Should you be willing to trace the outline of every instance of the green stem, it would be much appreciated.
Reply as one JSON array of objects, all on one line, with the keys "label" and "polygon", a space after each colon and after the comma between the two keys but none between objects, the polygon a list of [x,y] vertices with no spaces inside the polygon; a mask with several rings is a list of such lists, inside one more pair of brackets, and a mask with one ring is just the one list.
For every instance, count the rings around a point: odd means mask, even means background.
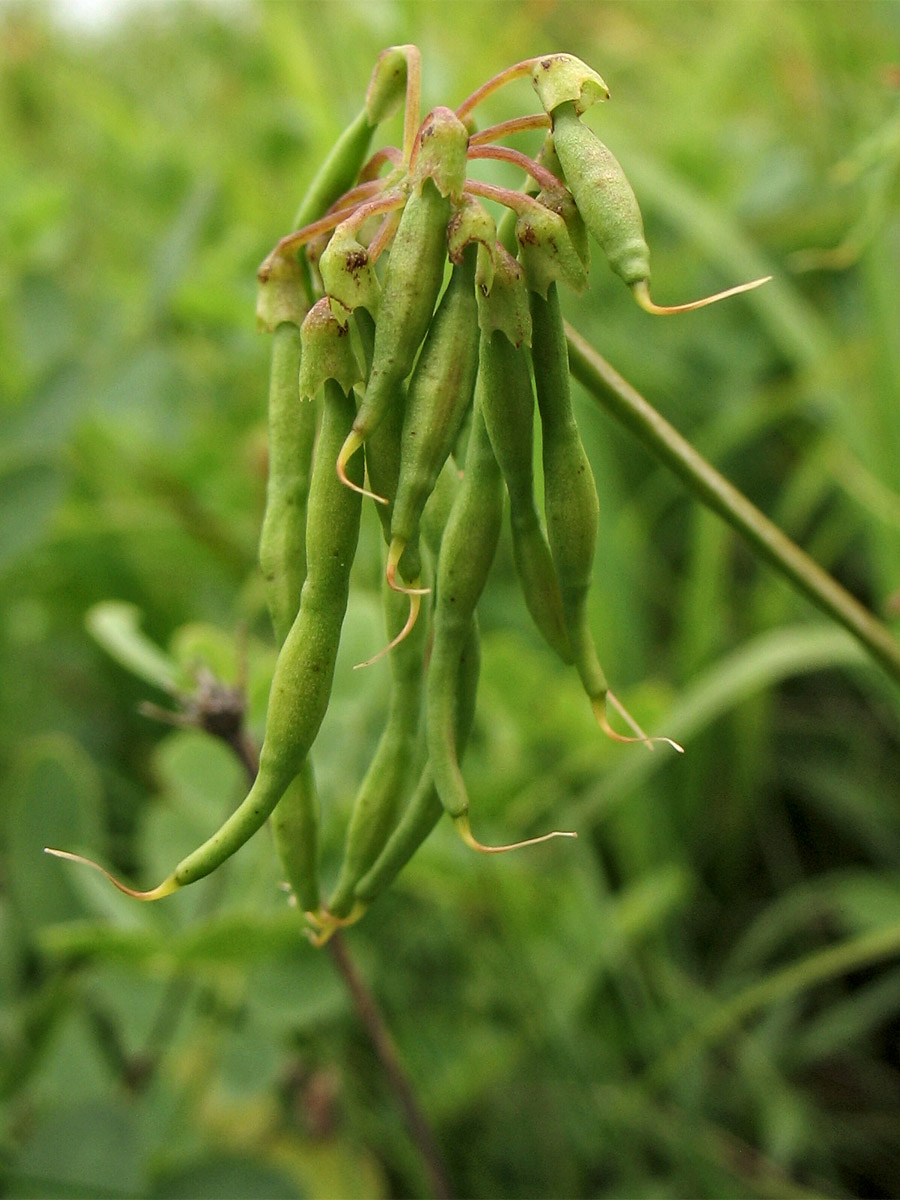
[{"label": "green stem", "polygon": [[900,644],[883,624],[789,538],[693,448],[579,333],[567,325],[566,329],[571,373],[596,400],[643,442],[650,451],[681,478],[698,499],[723,518],[746,539],[753,549],[819,608],[850,631],[894,680],[900,682]]}]

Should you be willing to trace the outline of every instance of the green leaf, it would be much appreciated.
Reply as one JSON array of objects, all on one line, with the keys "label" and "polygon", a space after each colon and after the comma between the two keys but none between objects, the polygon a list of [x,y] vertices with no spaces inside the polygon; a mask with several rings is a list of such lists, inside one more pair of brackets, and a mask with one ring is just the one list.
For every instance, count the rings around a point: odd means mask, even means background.
[{"label": "green leaf", "polygon": [[63,864],[45,854],[43,847],[97,849],[103,846],[101,811],[102,784],[92,760],[75,741],[59,733],[37,737],[26,745],[6,785],[7,803],[0,813],[4,819],[5,842],[8,849],[8,883],[11,900],[20,919],[33,931],[49,923],[85,914],[89,909],[83,904]]},{"label": "green leaf", "polygon": [[115,661],[141,679],[169,693],[177,690],[180,676],[176,663],[140,631],[141,612],[135,605],[120,601],[106,601],[93,606],[88,612],[85,619],[87,629],[97,642]]},{"label": "green leaf", "polygon": [[223,1154],[200,1159],[157,1178],[149,1194],[152,1200],[219,1200],[226,1196],[233,1200],[257,1200],[260,1196],[273,1200],[303,1200],[308,1193],[300,1189],[297,1183],[277,1168],[245,1156]]}]

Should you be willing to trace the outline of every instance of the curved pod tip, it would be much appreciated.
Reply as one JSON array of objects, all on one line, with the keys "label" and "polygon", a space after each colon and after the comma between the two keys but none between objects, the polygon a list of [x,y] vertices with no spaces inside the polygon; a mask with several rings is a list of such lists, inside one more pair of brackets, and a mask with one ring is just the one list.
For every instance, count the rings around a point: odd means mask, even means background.
[{"label": "curved pod tip", "polygon": [[397,588],[396,590],[405,592],[409,595],[410,601],[409,615],[404,626],[392,641],[381,650],[369,659],[354,665],[354,670],[365,668],[370,666],[381,660],[406,638],[411,633],[419,614],[421,603],[421,596],[428,593],[428,589],[413,589]]},{"label": "curved pod tip", "polygon": [[336,471],[341,483],[365,497],[370,498],[376,502],[385,505],[389,503],[388,499],[377,494],[357,484],[348,477],[346,471],[346,464],[352,456],[363,444],[364,438],[354,430],[350,431],[339,453],[336,464]]},{"label": "curved pod tip", "polygon": [[644,311],[654,315],[671,315],[695,310],[718,302],[729,297],[752,290],[770,281],[773,277],[768,275],[752,281],[729,288],[698,300],[677,305],[665,306],[657,304],[651,299],[647,280],[641,280],[632,285],[632,292],[637,302]]},{"label": "curved pod tip", "polygon": [[453,818],[455,828],[466,845],[480,853],[489,854],[503,853],[524,847],[541,843],[557,837],[577,838],[578,834],[574,831],[552,831],[548,833],[509,844],[497,846],[489,846],[478,841],[474,836],[471,830],[469,819],[467,813]]},{"label": "curved pod tip", "polygon": [[[683,754],[685,749],[672,739],[662,735],[651,736],[647,735],[625,707],[611,691],[607,691],[604,695],[592,701],[592,707],[599,726],[605,735],[612,740],[622,743],[642,743],[652,752],[655,743],[665,743],[677,752]],[[633,736],[621,734],[614,730],[609,723],[606,708],[607,702],[611,703],[618,713],[633,731]]]},{"label": "curved pod tip", "polygon": [[119,880],[105,868],[95,861],[81,855],[66,851],[45,846],[44,852],[59,858],[88,866],[100,872],[120,891],[129,896],[142,901],[154,901],[165,897],[179,890],[179,885],[174,875],[169,877],[155,888],[147,891],[141,891],[130,887]]}]

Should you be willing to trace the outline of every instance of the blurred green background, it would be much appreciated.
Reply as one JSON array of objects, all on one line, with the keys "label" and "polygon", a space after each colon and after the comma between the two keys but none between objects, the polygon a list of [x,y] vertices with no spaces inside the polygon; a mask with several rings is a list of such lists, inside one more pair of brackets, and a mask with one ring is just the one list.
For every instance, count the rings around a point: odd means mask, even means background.
[{"label": "blurred green background", "polygon": [[[147,633],[187,671],[199,659],[233,682],[244,628],[254,729],[259,735],[273,651],[255,555],[264,498],[267,340],[254,330],[255,268],[289,223],[307,178],[359,105],[377,50],[402,41],[422,47],[425,104],[456,104],[489,75],[524,56],[568,49],[603,73],[613,100],[589,120],[625,165],[644,209],[658,301],[675,302],[770,271],[773,284],[722,306],[668,321],[645,316],[596,254],[589,295],[565,300],[570,318],[727,476],[895,629],[900,609],[900,7],[896,3],[404,2],[126,4],[111,23],[79,24],[65,1],[53,9],[13,2],[0,9],[0,1192],[6,1196],[410,1196],[427,1192],[427,1176],[329,958],[303,942],[265,833],[210,880],[155,907],[128,902],[97,876],[40,855],[45,843],[79,847],[152,884],[211,829],[241,794],[241,773],[220,745],[140,716],[138,702],[167,698],[107,657],[86,631],[85,614],[103,600],[136,605]],[[591,611],[611,683],[643,722],[686,743],[685,758],[612,745],[599,737],[577,683],[536,639],[517,591],[506,542],[483,606],[484,666],[477,723],[466,769],[479,831],[503,837],[552,825],[580,830],[579,841],[483,862],[442,827],[347,940],[385,1012],[461,1196],[892,1196],[900,1190],[900,709],[897,688],[579,392],[581,422],[604,512]],[[348,669],[380,645],[378,524],[367,514],[332,706],[315,751],[324,804],[325,875],[336,873],[347,811],[383,720],[387,668]],[[484,123],[535,109],[528,85],[515,84],[485,105]]]}]

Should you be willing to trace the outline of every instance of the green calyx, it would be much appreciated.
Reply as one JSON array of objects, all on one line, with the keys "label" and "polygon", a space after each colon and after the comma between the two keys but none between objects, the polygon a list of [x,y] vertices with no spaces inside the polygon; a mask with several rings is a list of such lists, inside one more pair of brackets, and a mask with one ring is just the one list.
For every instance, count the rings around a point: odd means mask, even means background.
[{"label": "green calyx", "polygon": [[273,332],[278,325],[287,322],[301,326],[308,308],[304,286],[304,277],[301,265],[295,257],[275,256],[265,270],[259,273],[256,310],[257,327],[266,332]]},{"label": "green calyx", "polygon": [[582,259],[575,247],[563,217],[537,201],[520,215],[516,224],[516,235],[521,260],[531,289],[546,297],[549,286],[556,281],[564,282],[580,295],[587,285],[587,273]]},{"label": "green calyx", "polygon": [[482,336],[489,339],[493,331],[501,331],[515,347],[531,344],[531,320],[525,270],[500,243],[495,243],[493,259],[494,266],[492,284],[488,289],[477,287],[479,326]]},{"label": "green calyx", "polygon": [[543,57],[537,61],[532,72],[532,83],[545,111],[550,114],[563,102],[573,102],[579,115],[596,102],[604,101],[609,98],[609,89],[600,75],[576,57],[565,53]]},{"label": "green calyx", "polygon": [[361,307],[376,316],[380,300],[381,287],[367,250],[356,238],[353,231],[344,223],[335,229],[318,262],[319,271],[326,294],[332,302],[332,310],[337,320],[342,320],[346,312],[352,312]]},{"label": "green calyx", "polygon": [[468,131],[466,127],[448,107],[438,107],[428,114],[419,130],[417,150],[414,163],[411,168],[411,178],[414,189],[420,192],[425,180],[430,178],[442,196],[449,197],[456,203],[460,203],[466,178],[467,161]]},{"label": "green calyx", "polygon": [[312,399],[327,380],[335,380],[346,394],[363,376],[349,337],[349,325],[335,318],[328,298],[322,298],[310,310],[301,327],[302,349],[299,383],[300,399]]}]

